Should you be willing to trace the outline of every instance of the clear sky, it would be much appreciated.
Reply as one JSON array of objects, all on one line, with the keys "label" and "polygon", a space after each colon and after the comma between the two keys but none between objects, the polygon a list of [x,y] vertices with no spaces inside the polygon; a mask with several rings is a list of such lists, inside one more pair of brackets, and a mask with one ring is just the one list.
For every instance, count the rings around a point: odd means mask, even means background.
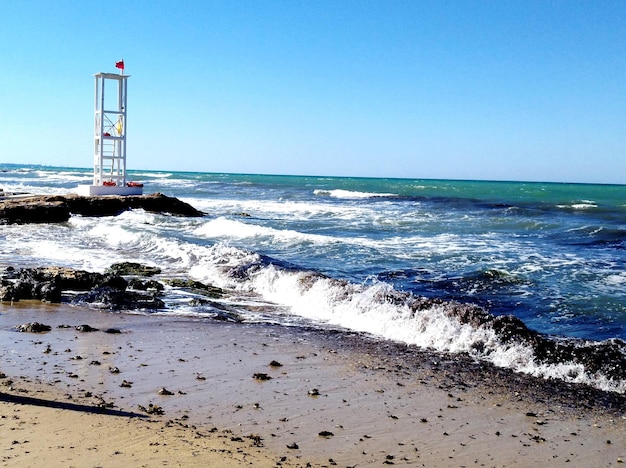
[{"label": "clear sky", "polygon": [[493,0],[489,1],[397,0],[169,1],[4,0],[0,17],[0,162],[91,167],[93,147],[93,73],[116,72],[115,61],[124,59],[129,77],[128,104],[128,167],[132,169],[319,175],[626,183],[626,1]]}]

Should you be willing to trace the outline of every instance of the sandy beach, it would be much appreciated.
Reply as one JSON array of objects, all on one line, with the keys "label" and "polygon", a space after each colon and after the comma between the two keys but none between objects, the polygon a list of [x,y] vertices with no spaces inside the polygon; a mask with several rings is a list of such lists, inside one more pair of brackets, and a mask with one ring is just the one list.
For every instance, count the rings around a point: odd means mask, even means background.
[{"label": "sandy beach", "polygon": [[[0,332],[3,344],[0,365],[0,429],[3,466],[269,466],[376,466],[391,465],[432,466],[619,466],[626,458],[626,426],[624,397],[576,386],[536,379],[476,363],[466,358],[445,356],[394,343],[385,344],[351,333],[313,331],[294,327],[235,323],[151,315],[129,315],[69,306],[26,302],[0,305]],[[18,333],[13,327],[31,321],[49,325],[52,330],[42,333]],[[80,331],[88,324],[95,331]]]}]

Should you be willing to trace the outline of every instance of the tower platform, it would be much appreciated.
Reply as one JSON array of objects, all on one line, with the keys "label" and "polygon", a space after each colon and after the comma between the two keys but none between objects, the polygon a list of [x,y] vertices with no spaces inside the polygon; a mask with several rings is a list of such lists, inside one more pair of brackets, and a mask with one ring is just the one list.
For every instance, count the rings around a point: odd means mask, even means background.
[{"label": "tower platform", "polygon": [[143,195],[143,187],[116,186],[94,185],[78,185],[76,192],[78,195],[85,196],[94,196],[117,195],[125,196],[130,195]]}]

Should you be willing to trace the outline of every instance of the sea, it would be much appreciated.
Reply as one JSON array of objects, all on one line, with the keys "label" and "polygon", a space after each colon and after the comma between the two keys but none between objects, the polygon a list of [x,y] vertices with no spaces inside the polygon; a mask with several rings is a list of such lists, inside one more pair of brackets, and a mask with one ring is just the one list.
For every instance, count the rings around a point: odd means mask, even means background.
[{"label": "sea", "polygon": [[[101,272],[115,262],[133,261],[161,268],[161,277],[184,277],[211,284],[229,291],[219,304],[193,301],[195,294],[168,287],[164,294],[165,310],[141,312],[158,316],[166,314],[195,320],[223,318],[224,309],[241,321],[356,332],[382,342],[393,341],[446,353],[463,353],[486,362],[541,377],[591,385],[604,390],[626,393],[626,381],[589,370],[579,362],[540,363],[530,348],[502,341],[492,330],[458,321],[446,311],[455,304],[473,304],[496,316],[513,314],[529,328],[551,338],[587,346],[611,342],[626,356],[626,186],[586,184],[234,174],[130,170],[128,179],[143,183],[145,193],[160,193],[182,199],[206,214],[200,218],[185,218],[133,210],[114,217],[97,218],[74,216],[64,224],[0,225],[0,268],[56,265]],[[91,184],[91,169],[8,164],[0,164],[0,186],[5,193],[64,194],[75,192],[79,184]],[[410,308],[411,301],[420,298],[438,299],[425,309]]]}]

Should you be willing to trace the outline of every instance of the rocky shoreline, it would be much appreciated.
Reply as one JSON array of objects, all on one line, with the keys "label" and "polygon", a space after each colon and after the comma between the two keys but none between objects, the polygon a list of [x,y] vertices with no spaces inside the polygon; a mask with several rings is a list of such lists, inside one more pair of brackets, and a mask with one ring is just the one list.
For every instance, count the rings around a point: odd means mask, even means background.
[{"label": "rocky shoreline", "polygon": [[60,267],[15,268],[7,267],[0,275],[0,301],[14,303],[26,300],[38,300],[53,304],[96,305],[99,309],[114,310],[156,310],[165,308],[165,304],[160,296],[166,285],[191,291],[209,300],[221,297],[224,292],[219,288],[193,280],[177,278],[154,280],[149,277],[160,273],[160,269],[132,262],[123,262],[111,265],[104,273],[92,272],[70,268]]},{"label": "rocky shoreline", "polygon": [[[33,268],[20,268],[8,267],[0,273],[0,303],[13,304],[35,300],[44,303],[83,306],[105,311],[156,311],[167,308],[164,301],[164,288],[169,287],[192,294],[191,306],[212,306],[219,313],[209,316],[214,320],[230,322],[241,322],[238,314],[216,301],[228,296],[229,292],[215,286],[186,278],[162,278],[160,268],[132,262],[114,263],[102,273],[63,267],[50,266]],[[475,360],[463,354],[439,354],[410,345],[388,342],[382,344],[359,333],[346,331],[325,331],[328,337],[339,336],[336,346],[344,346],[370,355],[379,354],[376,349],[385,348],[384,355],[402,356],[402,361],[406,364],[412,362],[420,368],[428,367],[431,373],[443,372],[443,380],[450,380],[450,386],[500,386],[500,390],[516,387],[516,392],[523,391],[526,397],[534,401],[552,400],[566,407],[591,410],[620,414],[626,406],[626,395],[594,389],[585,385],[570,384],[554,379],[547,380],[518,373]],[[610,366],[624,372],[622,362],[626,358],[612,348],[615,343],[580,348],[567,351],[580,354],[579,361],[585,357],[588,365],[593,365],[597,368]],[[49,331],[51,326],[38,322],[15,325],[17,331],[37,333]],[[551,341],[523,327],[524,331],[536,340]],[[555,342],[556,348],[570,345]],[[471,306],[466,309],[478,313]]]},{"label": "rocky shoreline", "polygon": [[72,215],[90,216],[88,217],[115,216],[132,209],[143,209],[149,212],[187,217],[199,217],[205,214],[190,205],[174,197],[170,197],[160,193],[132,196],[81,196],[76,194],[60,195],[48,195],[26,196],[0,199],[0,224],[58,223],[67,222]]}]

